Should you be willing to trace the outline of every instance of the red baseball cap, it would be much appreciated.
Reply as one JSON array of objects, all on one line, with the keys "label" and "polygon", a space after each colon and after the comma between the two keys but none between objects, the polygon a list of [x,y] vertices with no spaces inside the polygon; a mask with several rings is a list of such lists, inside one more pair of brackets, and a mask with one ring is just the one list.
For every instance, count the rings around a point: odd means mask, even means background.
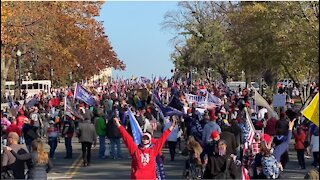
[{"label": "red baseball cap", "polygon": [[266,143],[270,143],[271,139],[270,135],[267,134],[263,134],[263,139]]},{"label": "red baseball cap", "polygon": [[213,139],[217,139],[215,138],[219,137],[219,132],[217,131],[213,131],[211,134],[211,138]]}]

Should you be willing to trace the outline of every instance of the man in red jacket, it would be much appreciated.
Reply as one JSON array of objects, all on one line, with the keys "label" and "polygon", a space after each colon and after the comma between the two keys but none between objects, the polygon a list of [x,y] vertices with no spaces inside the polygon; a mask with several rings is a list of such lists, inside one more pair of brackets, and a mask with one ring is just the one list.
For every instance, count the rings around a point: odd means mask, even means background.
[{"label": "man in red jacket", "polygon": [[156,157],[161,150],[167,138],[176,124],[176,117],[173,117],[173,122],[170,128],[162,134],[162,136],[157,140],[153,146],[151,146],[151,138],[152,140],[151,134],[147,133],[143,133],[143,135],[141,139],[141,143],[138,145],[135,144],[132,137],[131,137],[123,126],[121,126],[119,118],[114,118],[115,123],[118,128],[123,139],[127,147],[132,158],[131,171],[131,179],[156,179]]}]

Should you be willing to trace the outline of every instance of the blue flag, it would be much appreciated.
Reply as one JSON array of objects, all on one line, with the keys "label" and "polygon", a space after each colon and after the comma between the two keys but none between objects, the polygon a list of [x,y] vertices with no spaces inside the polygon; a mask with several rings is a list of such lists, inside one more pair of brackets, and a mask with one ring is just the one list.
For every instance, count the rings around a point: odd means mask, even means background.
[{"label": "blue flag", "polygon": [[129,108],[128,113],[129,119],[132,131],[133,139],[136,144],[139,145],[141,141],[142,136],[142,132],[141,128],[138,123],[136,119],[130,110]]},{"label": "blue flag", "polygon": [[77,99],[82,101],[91,106],[95,106],[96,104],[96,102],[93,96],[83,87],[79,84],[76,85],[74,96],[76,100]]},{"label": "blue flag", "polygon": [[8,105],[9,109],[15,108],[16,106],[16,104],[13,100],[11,96],[9,96],[8,100],[9,98]]},{"label": "blue flag", "polygon": [[191,133],[200,144],[203,144],[202,139],[202,135],[203,131],[202,127],[197,119],[192,118],[191,121]]},{"label": "blue flag", "polygon": [[127,112],[123,113],[123,114],[121,118],[121,122],[124,126],[126,124],[126,120],[128,113]]},{"label": "blue flag", "polygon": [[156,91],[153,91],[153,101],[158,108],[164,116],[164,117],[176,115],[177,116],[182,116],[183,114],[184,113],[172,107],[168,106],[164,106],[160,101]]},{"label": "blue flag", "polygon": [[35,105],[38,101],[37,98],[34,97],[31,99],[25,104],[26,108],[30,108]]}]

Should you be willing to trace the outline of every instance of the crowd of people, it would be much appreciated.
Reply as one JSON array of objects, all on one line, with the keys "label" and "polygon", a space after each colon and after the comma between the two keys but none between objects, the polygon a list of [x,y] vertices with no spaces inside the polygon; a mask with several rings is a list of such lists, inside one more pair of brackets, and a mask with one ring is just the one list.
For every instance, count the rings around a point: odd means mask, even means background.
[{"label": "crowd of people", "polygon": [[[131,178],[136,179],[147,178],[155,180],[158,176],[156,162],[158,154],[163,158],[161,151],[163,145],[169,148],[170,160],[175,162],[176,152],[180,153],[186,157],[183,174],[183,178],[202,179],[234,179],[243,177],[244,173],[243,169],[247,170],[247,175],[254,179],[279,179],[289,160],[289,145],[293,136],[295,142],[294,147],[297,152],[298,161],[301,169],[306,169],[305,158],[313,158],[312,164],[315,168],[319,167],[319,128],[290,105],[282,108],[278,109],[279,118],[264,107],[257,106],[253,97],[254,91],[249,88],[242,89],[238,91],[229,89],[222,82],[198,82],[191,84],[174,82],[172,79],[147,82],[117,81],[106,85],[89,88],[97,104],[90,106],[83,101],[75,99],[72,104],[75,110],[67,110],[65,101],[69,98],[74,99],[74,88],[57,89],[49,93],[43,92],[34,97],[35,103],[29,106],[16,103],[14,107],[1,111],[1,123],[3,151],[2,156],[2,177],[13,177],[17,179],[29,178],[34,179],[46,179],[46,174],[52,167],[51,159],[56,159],[55,151],[59,142],[64,138],[66,152],[65,159],[73,159],[72,139],[77,137],[81,144],[83,167],[90,166],[91,162],[91,146],[99,146],[99,158],[124,159],[121,149],[121,137],[126,145],[132,158]],[[140,143],[136,145],[129,112],[133,114],[143,132]],[[206,97],[210,94],[219,100],[203,106],[197,101],[190,101],[185,94],[190,94],[200,97]],[[163,111],[155,101],[156,97],[164,107],[170,107],[172,114]],[[161,131],[162,135],[157,140],[154,136],[156,131]],[[51,147],[48,153],[44,151],[45,142]],[[110,149],[106,149],[106,139],[110,139]],[[314,87],[313,94],[319,91]],[[252,135],[252,143],[245,143],[250,141]],[[107,158],[106,151],[110,152]]]}]

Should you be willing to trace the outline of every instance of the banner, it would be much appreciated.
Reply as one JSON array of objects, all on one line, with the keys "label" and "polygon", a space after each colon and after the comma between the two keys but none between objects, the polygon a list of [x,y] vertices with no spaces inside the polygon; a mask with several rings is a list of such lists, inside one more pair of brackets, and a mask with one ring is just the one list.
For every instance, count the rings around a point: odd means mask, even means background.
[{"label": "banner", "polygon": [[312,100],[310,104],[302,111],[302,113],[306,118],[312,122],[318,127],[319,127],[319,91]]},{"label": "banner", "polygon": [[185,97],[188,103],[196,103],[197,107],[203,107],[201,108],[211,109],[222,105],[222,103],[221,99],[216,96],[209,93],[207,93],[207,96],[201,96],[190,94],[185,94]]},{"label": "banner", "polygon": [[196,95],[190,94],[185,94],[186,99],[188,103],[195,103],[199,104],[197,103],[202,103],[206,101],[206,97]]},{"label": "banner", "polygon": [[216,96],[210,93],[208,93],[208,101],[209,103],[213,103],[217,105],[217,106],[221,106],[222,104],[222,100]]},{"label": "banner", "polygon": [[284,94],[275,94],[273,97],[273,103],[272,101],[273,107],[285,107],[286,103],[286,95]]},{"label": "banner", "polygon": [[82,101],[91,106],[95,106],[96,104],[96,102],[93,96],[83,87],[79,84],[77,84],[75,89],[74,98]]}]

